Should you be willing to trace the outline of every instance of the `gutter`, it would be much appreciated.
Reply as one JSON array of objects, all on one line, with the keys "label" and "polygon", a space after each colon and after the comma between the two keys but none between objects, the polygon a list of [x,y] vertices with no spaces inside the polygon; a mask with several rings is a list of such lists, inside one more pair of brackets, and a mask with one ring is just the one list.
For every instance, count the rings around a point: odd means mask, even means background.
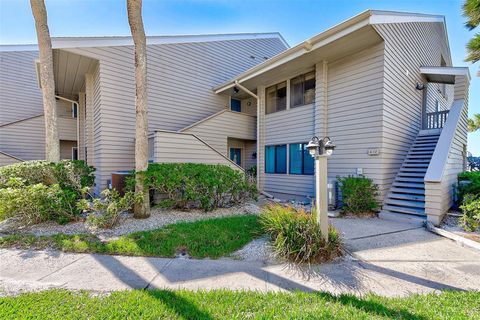
[{"label": "gutter", "polygon": [[340,23],[313,37],[271,58],[263,63],[256,66],[244,72],[238,76],[220,85],[213,88],[214,93],[218,94],[223,91],[233,87],[254,77],[261,73],[265,72],[316,49],[336,40],[341,37],[369,24],[369,19],[372,14],[372,10],[367,10],[350,19]]}]

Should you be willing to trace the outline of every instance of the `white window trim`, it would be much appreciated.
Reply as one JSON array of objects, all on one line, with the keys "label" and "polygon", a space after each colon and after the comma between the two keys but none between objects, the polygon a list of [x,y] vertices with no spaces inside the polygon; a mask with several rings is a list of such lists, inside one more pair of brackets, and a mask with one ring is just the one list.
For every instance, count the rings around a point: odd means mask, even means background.
[{"label": "white window trim", "polygon": [[77,159],[75,160],[78,160],[78,147],[72,147],[71,150],[71,160],[74,160],[74,150],[77,150]]}]

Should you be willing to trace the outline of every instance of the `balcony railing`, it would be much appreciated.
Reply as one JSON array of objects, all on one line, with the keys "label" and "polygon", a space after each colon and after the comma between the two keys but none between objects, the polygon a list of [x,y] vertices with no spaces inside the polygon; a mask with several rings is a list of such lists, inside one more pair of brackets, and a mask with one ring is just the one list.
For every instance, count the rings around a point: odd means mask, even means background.
[{"label": "balcony railing", "polygon": [[446,121],[449,111],[450,110],[443,110],[445,111],[431,112],[426,114],[426,128],[424,129],[438,129],[443,128],[444,125]]}]

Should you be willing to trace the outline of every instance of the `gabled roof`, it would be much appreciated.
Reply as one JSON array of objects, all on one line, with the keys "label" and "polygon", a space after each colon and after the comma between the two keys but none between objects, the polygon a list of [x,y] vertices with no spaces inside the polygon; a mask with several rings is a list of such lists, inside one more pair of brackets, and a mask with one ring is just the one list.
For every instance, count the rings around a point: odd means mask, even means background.
[{"label": "gabled roof", "polygon": [[[224,34],[185,35],[161,36],[147,36],[147,45],[183,43],[205,42],[235,40],[254,39],[260,39],[277,38],[284,44],[286,48],[290,47],[279,32],[272,32],[270,33],[246,33]],[[55,49],[67,48],[90,47],[126,46],[134,44],[131,36],[107,36],[105,37],[52,37],[52,48]],[[10,44],[6,45],[0,45],[0,51],[34,51],[38,50],[37,44]]]},{"label": "gabled roof", "polygon": [[395,23],[422,22],[442,23],[444,25],[445,35],[448,43],[444,16],[402,12],[371,10],[367,10],[355,16],[330,28],[323,32],[269,59],[264,62],[249,69],[232,79],[224,83],[213,88],[215,93],[219,93],[231,88],[238,84],[253,78],[267,71],[277,67],[311,52],[314,50],[325,46],[368,25]]}]

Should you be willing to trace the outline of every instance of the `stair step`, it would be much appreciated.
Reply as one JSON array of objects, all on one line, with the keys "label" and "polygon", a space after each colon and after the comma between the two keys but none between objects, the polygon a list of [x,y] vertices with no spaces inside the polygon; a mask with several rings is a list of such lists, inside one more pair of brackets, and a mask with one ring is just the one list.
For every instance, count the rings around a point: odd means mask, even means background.
[{"label": "stair step", "polygon": [[418,177],[422,178],[426,175],[424,173],[412,172],[399,172],[397,176],[400,177]]},{"label": "stair step", "polygon": [[393,192],[388,195],[388,198],[393,199],[401,199],[415,201],[425,201],[425,195],[413,194],[397,193]]},{"label": "stair step", "polygon": [[403,167],[399,170],[402,172],[421,172],[425,173],[427,169],[428,168],[407,168]]},{"label": "stair step", "polygon": [[413,159],[407,158],[405,161],[405,163],[428,163],[432,160],[430,159],[415,158]]},{"label": "stair step", "polygon": [[434,151],[435,150],[412,150],[414,149],[410,150],[407,156],[407,157],[413,155],[432,155]]},{"label": "stair step", "polygon": [[415,189],[399,187],[392,187],[390,191],[396,193],[412,194],[419,195],[424,195],[424,189]]},{"label": "stair step", "polygon": [[383,209],[393,212],[398,212],[403,213],[416,215],[425,216],[425,214],[424,209],[416,208],[407,208],[395,206],[388,205],[384,205],[386,206],[383,206]]},{"label": "stair step", "polygon": [[411,182],[418,183],[424,183],[424,177],[419,177],[415,178],[411,177],[407,177],[397,176],[395,179],[395,181]]},{"label": "stair step", "polygon": [[435,146],[411,146],[413,147],[409,150],[412,151],[416,151],[414,152],[421,151],[430,151],[435,150]]},{"label": "stair step", "polygon": [[428,167],[429,165],[429,163],[404,163],[402,167],[409,167],[407,168],[414,167],[420,168],[423,167]]},{"label": "stair step", "polygon": [[409,155],[408,154],[407,159],[426,159],[430,160],[432,156],[431,154],[427,155],[424,155],[421,154],[417,155]]},{"label": "stair step", "polygon": [[412,144],[415,145],[435,145],[439,142],[438,141],[437,139],[432,139],[434,140],[417,140]]},{"label": "stair step", "polygon": [[424,189],[424,184],[422,183],[412,183],[398,182],[394,182],[392,186],[395,187],[416,188],[414,189]]},{"label": "stair step", "polygon": [[386,202],[388,205],[392,205],[404,207],[413,208],[424,208],[426,203],[422,202],[413,201],[403,200],[387,199]]}]

